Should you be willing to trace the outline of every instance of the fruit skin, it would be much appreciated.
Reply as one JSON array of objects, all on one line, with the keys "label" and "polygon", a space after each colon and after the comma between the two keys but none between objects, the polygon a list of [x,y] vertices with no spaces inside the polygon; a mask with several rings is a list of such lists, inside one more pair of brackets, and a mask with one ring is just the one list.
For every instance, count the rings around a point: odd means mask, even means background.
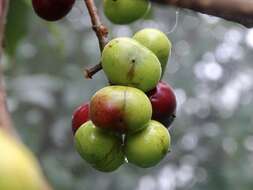
[{"label": "fruit skin", "polygon": [[45,180],[38,163],[34,156],[24,145],[17,141],[0,129],[0,187],[1,190],[42,190],[46,189],[46,185]]},{"label": "fruit skin", "polygon": [[171,52],[172,45],[170,39],[164,33],[157,29],[150,28],[146,28],[146,29],[141,30],[134,35],[133,38],[134,39],[152,51],[158,58],[161,64],[162,70],[162,76],[164,72],[165,71],[168,60],[170,56]]},{"label": "fruit skin", "polygon": [[32,3],[34,10],[38,16],[48,21],[56,21],[62,18],[68,14],[72,8],[75,2],[75,0],[32,0]]},{"label": "fruit skin", "polygon": [[93,123],[98,127],[104,129],[111,130],[117,132],[125,132],[132,133],[140,130],[146,127],[145,123],[148,123],[151,118],[152,114],[152,107],[150,102],[147,96],[140,90],[132,87],[122,86],[109,86],[102,89],[95,93],[90,102],[90,117]]},{"label": "fruit skin", "polygon": [[81,105],[77,108],[75,110],[72,116],[72,131],[74,135],[75,133],[80,126],[89,120],[89,103],[85,103]]},{"label": "fruit skin", "polygon": [[88,121],[81,126],[77,131],[75,135],[75,146],[82,158],[92,165],[96,169],[103,172],[110,172],[115,170],[121,166],[124,163],[125,159],[122,148],[122,142],[121,138],[111,133],[106,132],[98,128],[90,121]]},{"label": "fruit skin", "polygon": [[146,168],[151,167],[159,163],[165,156],[169,150],[170,148],[170,135],[167,129],[160,123],[156,121],[152,120],[147,124],[149,126],[148,127],[141,131],[137,133],[131,135],[127,135],[125,145],[125,154],[127,158],[128,162],[129,162],[136,165],[140,167]]},{"label": "fruit skin", "polygon": [[137,20],[143,16],[148,11],[149,5],[149,1],[147,0],[104,0],[103,7],[104,5],[104,12],[107,18],[112,22],[116,24],[128,24]]},{"label": "fruit skin", "polygon": [[177,103],[176,102],[176,97],[173,91],[173,90],[169,84],[163,81],[160,81],[156,87],[157,88],[155,88],[147,93],[148,96],[152,105],[153,112],[152,117],[152,118],[161,122],[168,127],[171,123],[175,115]]},{"label": "fruit skin", "polygon": [[117,85],[122,85],[135,87],[140,89],[145,92],[150,90],[154,88],[159,81],[161,77],[161,66],[159,61],[155,54],[145,47],[136,41],[130,38],[116,38],[109,42],[105,47],[102,53],[102,67],[108,78],[111,83]]}]

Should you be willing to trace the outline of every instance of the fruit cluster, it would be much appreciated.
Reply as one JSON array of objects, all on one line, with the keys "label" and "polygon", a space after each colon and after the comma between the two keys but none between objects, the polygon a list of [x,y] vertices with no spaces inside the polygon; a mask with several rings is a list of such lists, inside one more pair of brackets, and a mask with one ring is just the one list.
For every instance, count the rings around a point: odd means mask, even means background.
[{"label": "fruit cluster", "polygon": [[160,81],[163,71],[164,71],[170,54],[171,44],[166,35],[160,31],[155,29],[145,29],[138,32],[131,38],[117,38],[110,41],[103,50],[101,58],[103,69],[110,82],[111,86],[104,87],[94,94],[89,103],[82,105],[74,112],[72,122],[72,127],[75,138],[75,145],[77,150],[83,158],[85,160],[98,170],[106,172],[114,171],[126,161],[145,168],[154,166],[162,160],[170,148],[170,133],[164,125],[168,127],[174,116],[176,107],[176,99],[172,89],[167,83]]},{"label": "fruit cluster", "polygon": [[[165,156],[170,149],[170,135],[168,129],[175,116],[176,104],[176,98],[171,87],[166,83],[161,80],[165,70],[171,51],[171,43],[167,36],[162,32],[156,29],[147,28],[137,32],[132,38],[122,37],[111,40],[103,49],[101,59],[102,67],[109,81],[110,85],[101,89],[95,93],[89,102],[82,105],[75,110],[72,120],[72,129],[75,141],[75,146],[81,157],[99,171],[108,172],[114,171],[127,161],[128,162],[144,168],[151,167],[159,163]],[[116,24],[127,24],[135,21],[144,16],[150,7],[148,0],[104,0],[104,13],[110,21]],[[57,20],[65,16],[71,9],[76,0],[32,0],[34,9],[39,16],[49,21]]]}]

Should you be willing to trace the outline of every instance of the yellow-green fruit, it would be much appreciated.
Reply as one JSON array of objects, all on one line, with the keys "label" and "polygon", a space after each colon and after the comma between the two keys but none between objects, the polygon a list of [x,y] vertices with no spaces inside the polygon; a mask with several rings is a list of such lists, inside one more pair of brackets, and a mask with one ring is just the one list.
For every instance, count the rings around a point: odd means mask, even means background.
[{"label": "yellow-green fruit", "polygon": [[125,153],[127,158],[129,162],[138,166],[145,168],[151,167],[159,163],[165,156],[170,148],[170,135],[167,129],[160,123],[156,121],[152,120],[148,124],[147,128],[137,133],[131,135],[127,135],[125,145]]},{"label": "yellow-green fruit", "polygon": [[106,172],[110,172],[115,170],[121,166],[124,162],[124,155],[122,149],[122,145],[121,138],[113,134],[104,131],[104,130],[97,128],[90,120],[81,126],[77,131],[75,135],[75,146],[81,157],[89,163],[96,169],[100,171]]},{"label": "yellow-green fruit", "polygon": [[39,166],[36,160],[31,152],[23,145],[5,133],[4,131],[0,130],[0,190],[46,190],[46,185],[44,179]]},{"label": "yellow-green fruit", "polygon": [[133,37],[133,39],[137,40],[140,43],[152,51],[158,58],[161,64],[162,69],[162,73],[164,73],[169,58],[171,53],[171,49],[172,45],[171,42],[168,37],[164,33],[157,29],[147,28],[148,29],[144,29],[136,33]]},{"label": "yellow-green fruit", "polygon": [[149,1],[147,0],[104,0],[104,12],[108,19],[112,22],[116,24],[128,24],[137,20],[143,16],[148,11],[149,5]]},{"label": "yellow-green fruit", "polygon": [[130,38],[116,38],[109,42],[105,47],[102,53],[102,65],[103,69],[107,76],[109,80],[112,84],[119,85],[130,86],[138,88],[145,92],[149,91],[155,87],[159,81],[161,77],[161,65],[156,55],[151,51],[136,41]]}]

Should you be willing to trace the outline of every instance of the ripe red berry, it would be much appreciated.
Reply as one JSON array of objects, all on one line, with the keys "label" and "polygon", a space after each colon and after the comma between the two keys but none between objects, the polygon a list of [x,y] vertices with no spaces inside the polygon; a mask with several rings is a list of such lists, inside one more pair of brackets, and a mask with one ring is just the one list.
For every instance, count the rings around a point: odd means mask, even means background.
[{"label": "ripe red berry", "polygon": [[85,103],[83,104],[77,108],[75,110],[72,117],[72,131],[74,135],[75,133],[79,127],[89,120],[89,103]]},{"label": "ripe red berry", "polygon": [[34,9],[38,16],[48,21],[55,21],[60,19],[67,15],[73,6],[75,2],[75,0],[32,0],[32,4]]},{"label": "ripe red berry", "polygon": [[153,111],[152,118],[161,122],[168,127],[172,122],[175,116],[176,106],[176,97],[172,89],[168,83],[160,81],[158,84],[155,88],[147,93],[152,105]]}]

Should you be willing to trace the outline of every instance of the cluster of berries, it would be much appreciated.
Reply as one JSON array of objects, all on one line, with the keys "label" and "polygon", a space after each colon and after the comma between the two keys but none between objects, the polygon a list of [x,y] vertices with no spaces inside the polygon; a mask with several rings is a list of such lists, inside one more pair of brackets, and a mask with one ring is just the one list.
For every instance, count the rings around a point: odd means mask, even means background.
[{"label": "cluster of berries", "polygon": [[103,69],[111,85],[103,88],[94,94],[89,103],[82,105],[74,112],[72,122],[73,131],[75,135],[75,142],[76,148],[84,160],[85,160],[98,170],[106,172],[114,171],[120,166],[127,161],[141,167],[152,167],[161,161],[170,149],[170,135],[167,129],[175,116],[176,104],[176,98],[171,87],[167,83],[160,81],[170,54],[171,44],[166,35],[157,29],[143,29],[135,34],[132,38],[117,38],[110,41],[103,50],[101,60]]},{"label": "cluster of berries", "polygon": [[[122,37],[113,39],[107,44],[103,50],[101,58],[102,67],[110,83],[110,86],[105,87],[96,92],[88,103],[83,104],[75,110],[72,119],[72,128],[75,142],[75,146],[81,157],[99,171],[108,172],[114,171],[127,161],[128,162],[144,168],[151,167],[159,163],[165,156],[170,149],[171,140],[168,128],[172,122],[175,116],[176,106],[176,97],[171,87],[165,82],[161,80],[165,70],[171,51],[171,43],[166,34],[156,29],[148,28],[136,33],[132,38]],[[127,24],[135,21],[143,16],[149,9],[150,5],[148,0],[104,0],[104,13],[110,21],[116,24]],[[49,21],[53,21],[58,20],[65,16],[72,8],[75,0],[33,0],[33,6],[36,13],[41,17]]]}]

